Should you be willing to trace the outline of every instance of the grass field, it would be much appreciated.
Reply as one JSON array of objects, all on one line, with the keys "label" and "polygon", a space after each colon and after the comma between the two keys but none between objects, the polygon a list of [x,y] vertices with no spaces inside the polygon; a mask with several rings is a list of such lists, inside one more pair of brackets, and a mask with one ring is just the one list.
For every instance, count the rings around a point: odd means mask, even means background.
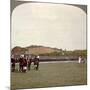
[{"label": "grass field", "polygon": [[80,63],[82,64],[75,63],[69,62],[71,63],[42,63],[41,62],[40,67],[38,71],[33,70],[33,66],[30,72],[29,70],[27,73],[25,73],[15,72],[11,73],[11,88],[12,90],[28,88],[34,88],[49,87],[67,86],[72,85],[86,85],[87,83],[87,74],[86,63]]}]

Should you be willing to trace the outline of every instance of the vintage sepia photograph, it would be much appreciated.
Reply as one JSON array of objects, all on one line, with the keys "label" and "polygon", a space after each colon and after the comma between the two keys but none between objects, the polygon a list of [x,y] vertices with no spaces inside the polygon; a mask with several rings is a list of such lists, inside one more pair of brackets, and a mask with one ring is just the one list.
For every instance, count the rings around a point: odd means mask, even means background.
[{"label": "vintage sepia photograph", "polygon": [[11,68],[11,90],[22,89],[40,88],[51,87],[74,86],[79,85],[87,85],[87,5],[71,4],[58,3],[40,2],[29,1],[21,0],[11,0],[11,64],[10,62]]}]

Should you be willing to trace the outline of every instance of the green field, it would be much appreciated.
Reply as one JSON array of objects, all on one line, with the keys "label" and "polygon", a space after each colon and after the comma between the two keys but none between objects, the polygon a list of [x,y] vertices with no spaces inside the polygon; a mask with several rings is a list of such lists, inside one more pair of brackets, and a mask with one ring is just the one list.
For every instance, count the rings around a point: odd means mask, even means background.
[{"label": "green field", "polygon": [[11,73],[11,88],[12,90],[28,88],[34,88],[49,87],[63,86],[76,85],[86,85],[87,83],[87,74],[86,63],[80,63],[82,64],[74,63],[42,63],[41,62],[40,67],[38,71],[35,71],[33,68],[33,64],[32,67],[31,71],[26,72],[28,73],[15,72]]}]

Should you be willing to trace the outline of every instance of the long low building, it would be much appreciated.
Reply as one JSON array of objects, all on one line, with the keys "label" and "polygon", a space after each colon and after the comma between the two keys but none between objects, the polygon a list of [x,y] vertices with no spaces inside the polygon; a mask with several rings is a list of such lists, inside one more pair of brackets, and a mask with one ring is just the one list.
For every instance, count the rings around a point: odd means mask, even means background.
[{"label": "long low building", "polygon": [[68,61],[73,60],[78,60],[78,57],[76,56],[40,56],[40,61],[63,61],[70,60]]},{"label": "long low building", "polygon": [[[40,60],[41,62],[48,61],[63,61],[70,60],[68,61],[74,60],[78,60],[78,57],[76,56],[40,56]],[[15,60],[16,59],[20,58],[20,55],[14,55]],[[27,56],[27,57],[32,55],[25,55]],[[32,57],[33,57],[34,56],[32,56]]]}]

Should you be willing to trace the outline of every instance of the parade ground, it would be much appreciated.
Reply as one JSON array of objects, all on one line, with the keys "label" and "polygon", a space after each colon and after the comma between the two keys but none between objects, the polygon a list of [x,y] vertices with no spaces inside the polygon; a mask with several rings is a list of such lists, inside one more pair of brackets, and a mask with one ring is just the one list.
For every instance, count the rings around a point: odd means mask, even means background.
[{"label": "parade ground", "polygon": [[19,72],[18,69],[18,65],[16,65],[16,70],[15,72],[11,72],[11,90],[21,89],[38,88],[53,87],[69,86],[76,85],[86,85],[87,83],[87,64],[85,63],[80,63],[80,64],[77,62],[56,62],[58,63],[54,62],[53,63],[51,62],[49,63],[40,63],[39,68],[39,70],[38,71],[34,70],[33,63],[31,69],[32,70],[25,72],[27,73]]}]

